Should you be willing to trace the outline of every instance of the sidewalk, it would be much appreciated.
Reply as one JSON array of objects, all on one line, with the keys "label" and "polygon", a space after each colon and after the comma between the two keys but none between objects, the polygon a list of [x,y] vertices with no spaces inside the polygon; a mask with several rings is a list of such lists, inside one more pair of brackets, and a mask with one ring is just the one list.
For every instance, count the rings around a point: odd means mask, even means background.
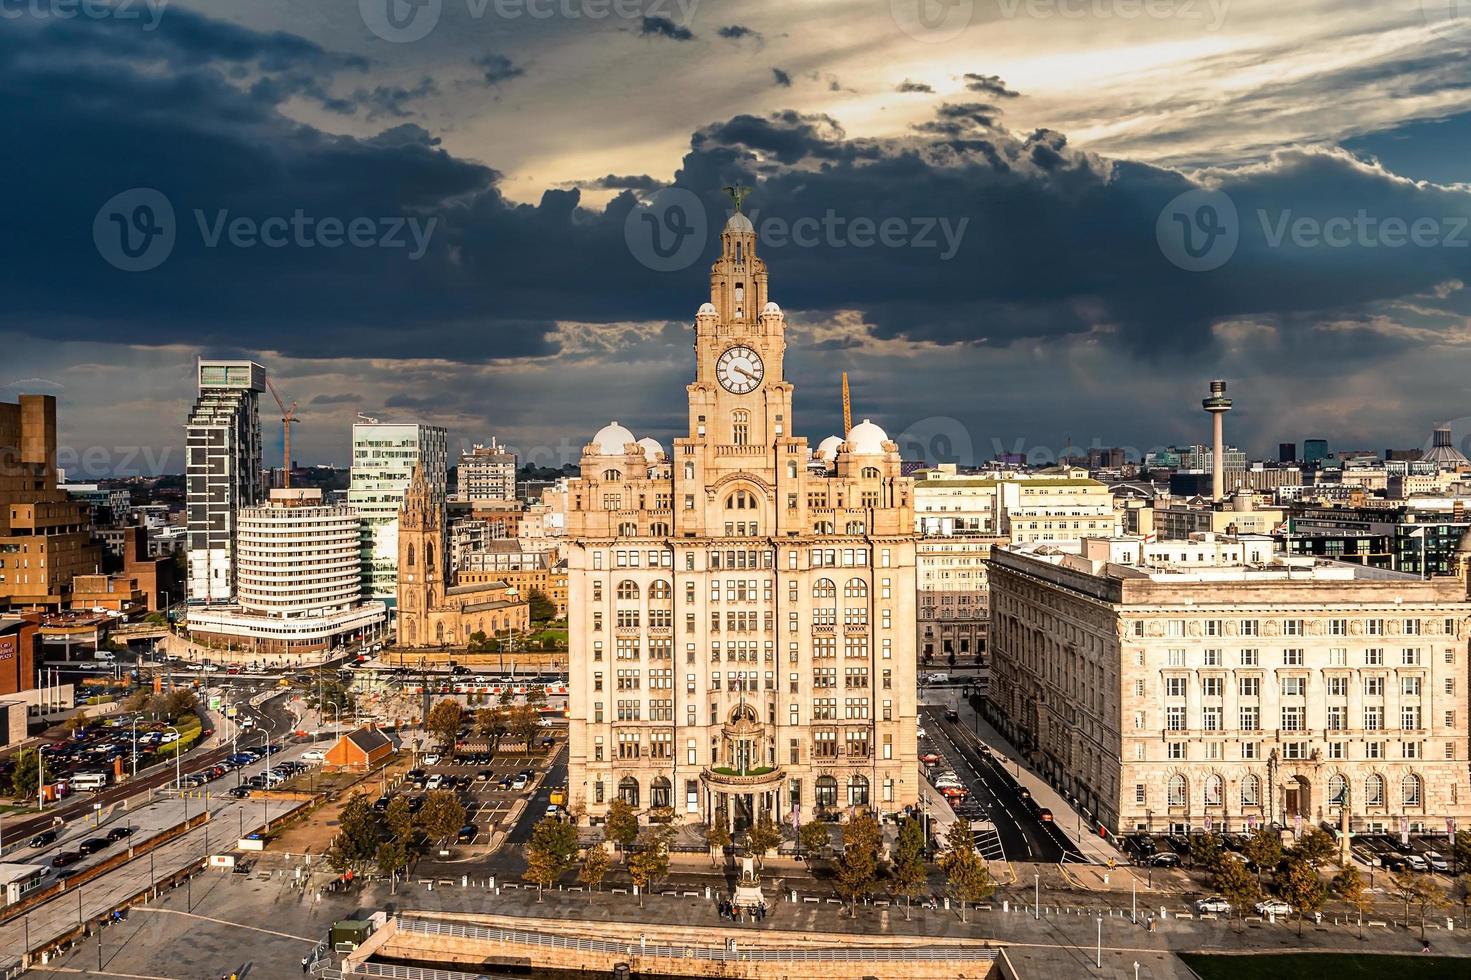
[{"label": "sidewalk", "polygon": [[1052,810],[1056,827],[1077,844],[1080,851],[1092,862],[1105,865],[1111,860],[1121,866],[1129,863],[1128,859],[1111,840],[1099,836],[1093,823],[1077,811],[1060,793],[1038,774],[1031,770],[1019,752],[967,703],[954,691],[947,693],[953,696],[962,724],[979,733],[980,740],[1007,763],[1007,768],[1040,805]]}]

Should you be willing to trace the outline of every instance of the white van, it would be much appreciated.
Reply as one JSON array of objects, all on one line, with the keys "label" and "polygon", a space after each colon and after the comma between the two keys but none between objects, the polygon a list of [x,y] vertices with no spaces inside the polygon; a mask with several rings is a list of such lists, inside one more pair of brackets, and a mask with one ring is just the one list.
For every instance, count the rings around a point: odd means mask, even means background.
[{"label": "white van", "polygon": [[99,791],[107,786],[109,781],[109,774],[98,772],[86,772],[76,774],[70,778],[69,783],[74,790],[83,791]]}]

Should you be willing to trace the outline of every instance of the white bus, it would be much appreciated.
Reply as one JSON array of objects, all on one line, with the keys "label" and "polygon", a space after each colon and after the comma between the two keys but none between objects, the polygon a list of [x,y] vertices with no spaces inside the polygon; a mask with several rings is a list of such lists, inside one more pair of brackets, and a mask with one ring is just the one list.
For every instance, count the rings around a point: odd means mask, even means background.
[{"label": "white bus", "polygon": [[80,791],[99,791],[108,785],[110,778],[107,773],[99,772],[84,772],[72,776],[68,781],[72,789]]}]

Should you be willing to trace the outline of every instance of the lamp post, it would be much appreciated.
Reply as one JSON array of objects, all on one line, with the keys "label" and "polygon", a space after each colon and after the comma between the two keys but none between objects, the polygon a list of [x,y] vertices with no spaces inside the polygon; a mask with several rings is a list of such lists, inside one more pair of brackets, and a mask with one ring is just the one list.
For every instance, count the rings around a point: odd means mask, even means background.
[{"label": "lamp post", "polygon": [[1040,877],[1038,873],[1034,873],[1034,919],[1040,919]]}]

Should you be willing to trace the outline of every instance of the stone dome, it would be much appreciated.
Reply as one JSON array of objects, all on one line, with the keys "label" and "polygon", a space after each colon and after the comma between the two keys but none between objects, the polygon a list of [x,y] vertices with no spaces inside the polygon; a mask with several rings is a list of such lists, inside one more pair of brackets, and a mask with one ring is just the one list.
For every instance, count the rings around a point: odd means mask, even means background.
[{"label": "stone dome", "polygon": [[779,315],[782,313],[781,309],[777,303],[770,301],[765,304],[762,310],[762,315],[772,314]]},{"label": "stone dome", "polygon": [[650,437],[645,437],[637,440],[637,444],[643,449],[646,458],[648,462],[653,463],[657,461],[658,457],[664,454],[664,450],[660,443]]},{"label": "stone dome", "polygon": [[725,230],[729,232],[754,233],[754,228],[750,220],[743,213],[737,212],[730,216],[725,226]]},{"label": "stone dome", "polygon": [[850,430],[847,437],[851,452],[855,454],[883,454],[885,450],[883,444],[888,441],[888,436],[882,428],[869,420],[865,419]]},{"label": "stone dome", "polygon": [[823,439],[819,444],[816,451],[816,456],[829,463],[834,461],[843,441],[840,437],[834,435]]},{"label": "stone dome", "polygon": [[598,453],[605,456],[624,455],[626,445],[637,441],[632,432],[614,420],[598,431],[591,441],[597,448]]},{"label": "stone dome", "polygon": [[701,305],[697,312],[697,316],[718,316],[717,308],[712,303],[706,302]]}]

